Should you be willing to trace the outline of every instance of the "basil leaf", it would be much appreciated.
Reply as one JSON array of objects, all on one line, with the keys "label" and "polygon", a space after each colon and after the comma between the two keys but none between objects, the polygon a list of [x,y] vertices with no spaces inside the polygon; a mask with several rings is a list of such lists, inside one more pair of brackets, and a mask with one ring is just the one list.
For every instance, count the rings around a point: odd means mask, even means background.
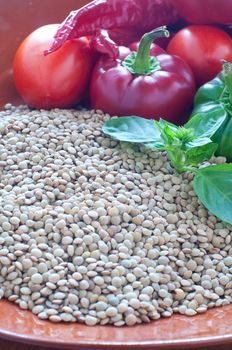
[{"label": "basil leaf", "polygon": [[175,135],[179,128],[176,126],[160,118],[159,122],[157,121],[155,121],[155,123],[157,127],[160,131],[161,136],[164,141],[164,143],[171,145],[175,140],[176,139]]},{"label": "basil leaf", "polygon": [[201,137],[197,138],[186,144],[186,148],[188,149],[202,146],[212,143],[212,140],[210,138],[206,137]]},{"label": "basil leaf", "polygon": [[161,134],[163,138],[167,144],[172,144],[175,139],[175,135],[173,131],[168,127],[170,126],[164,125],[166,126],[162,127]]},{"label": "basil leaf", "polygon": [[210,166],[199,170],[197,174],[194,179],[193,185],[195,192],[201,201],[208,210],[220,219],[228,223],[232,224],[232,164],[224,164],[220,165]]},{"label": "basil leaf", "polygon": [[114,118],[107,121],[104,123],[102,130],[105,134],[117,140],[126,142],[143,143],[148,143],[152,142],[161,141],[161,137],[160,132],[153,120],[149,120],[135,116],[125,117]]},{"label": "basil leaf", "polygon": [[227,114],[223,106],[218,103],[211,102],[203,105],[200,105],[194,109],[192,116],[189,121],[185,124],[185,128],[192,129],[194,136],[199,137],[212,137],[224,122],[227,116]]},{"label": "basil leaf", "polygon": [[158,124],[159,122],[159,124],[162,128],[166,126],[168,126],[169,129],[175,134],[176,132],[179,128],[180,127],[167,121],[161,118],[160,117]]},{"label": "basil leaf", "polygon": [[214,143],[211,142],[202,146],[196,147],[191,148],[186,151],[186,159],[187,163],[193,165],[191,166],[196,166],[201,163],[207,160],[211,159],[216,150],[218,145]]},{"label": "basil leaf", "polygon": [[145,148],[150,149],[161,150],[165,150],[165,144],[160,141],[161,142],[156,141],[158,142],[144,143],[143,145]]}]

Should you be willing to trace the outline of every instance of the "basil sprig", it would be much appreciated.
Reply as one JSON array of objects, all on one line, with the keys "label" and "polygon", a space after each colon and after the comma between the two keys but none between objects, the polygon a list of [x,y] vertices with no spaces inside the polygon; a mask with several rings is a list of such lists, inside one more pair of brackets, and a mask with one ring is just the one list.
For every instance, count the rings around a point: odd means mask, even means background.
[{"label": "basil sprig", "polygon": [[195,174],[193,185],[196,194],[208,210],[220,219],[232,225],[232,164],[214,165],[200,169],[196,166],[209,159],[214,155],[218,145],[210,139],[223,122],[223,118],[215,124],[210,121],[203,125],[200,119],[196,122],[188,122],[184,127],[179,127],[162,119],[158,121],[147,120],[136,116],[114,118],[106,121],[103,127],[103,132],[108,136],[119,141],[142,144],[147,148],[154,150],[166,151],[169,158],[174,168],[179,172],[194,172]]}]

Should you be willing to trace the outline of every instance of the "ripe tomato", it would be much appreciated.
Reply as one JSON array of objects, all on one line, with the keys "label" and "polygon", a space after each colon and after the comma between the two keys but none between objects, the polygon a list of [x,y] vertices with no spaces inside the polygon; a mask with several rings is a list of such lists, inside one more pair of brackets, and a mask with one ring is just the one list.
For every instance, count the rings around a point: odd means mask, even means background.
[{"label": "ripe tomato", "polygon": [[58,28],[58,24],[51,24],[39,28],[30,34],[20,45],[16,53],[13,66],[14,79],[17,90],[28,105],[35,108],[42,108],[46,109],[57,108],[70,108],[81,100],[87,87],[90,77],[94,62],[88,38],[84,37],[67,41],[57,52],[44,56],[44,51],[50,47],[53,41],[53,38]]},{"label": "ripe tomato", "polygon": [[171,40],[168,46],[167,50],[169,54],[176,55],[185,60],[191,67],[198,85],[200,85],[214,78],[222,69],[221,59],[223,59],[232,62],[232,41],[228,34],[216,27],[204,25],[191,25],[179,31]]}]

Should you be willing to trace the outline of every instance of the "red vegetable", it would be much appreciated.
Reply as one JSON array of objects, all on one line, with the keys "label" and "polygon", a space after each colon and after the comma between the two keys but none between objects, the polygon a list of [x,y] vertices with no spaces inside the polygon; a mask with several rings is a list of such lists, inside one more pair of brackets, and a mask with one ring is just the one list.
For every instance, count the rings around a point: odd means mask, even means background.
[{"label": "red vegetable", "polygon": [[193,71],[198,85],[200,85],[214,78],[222,69],[221,60],[223,59],[232,62],[232,41],[228,34],[222,30],[212,26],[192,25],[182,29],[173,37],[168,46],[167,50],[170,54],[179,56],[189,64]]},{"label": "red vegetable", "polygon": [[150,52],[150,47],[153,40],[160,36],[167,35],[166,27],[161,27],[156,30],[146,34],[142,39],[137,53],[131,51],[131,49],[136,49],[138,45],[133,45],[129,48],[124,47],[120,47],[120,53],[117,59],[110,58],[105,55],[99,61],[95,67],[90,85],[90,95],[92,107],[96,109],[100,109],[112,115],[124,116],[129,115],[135,115],[152,119],[157,119],[161,117],[174,123],[181,123],[187,118],[193,99],[195,91],[195,82],[191,71],[187,64],[179,58],[167,55],[165,51],[158,46],[153,44]]},{"label": "red vegetable", "polygon": [[182,18],[189,22],[197,24],[209,24],[213,23],[226,24],[232,24],[232,0],[172,0],[173,5],[175,6]]},{"label": "red vegetable", "polygon": [[93,63],[93,56],[89,44],[89,40],[85,37],[78,39],[71,40],[64,45],[60,50],[52,55],[44,57],[43,51],[52,43],[53,37],[58,28],[58,24],[54,24],[41,27],[29,35],[21,44],[16,53],[13,67],[15,84],[20,94],[27,104],[32,107],[49,109],[57,107],[62,108],[67,108],[72,106],[79,102],[85,92],[92,71]]},{"label": "red vegetable", "polygon": [[95,0],[76,11],[71,12],[61,25],[56,33],[54,41],[50,49],[45,52],[48,53],[55,51],[61,47],[66,41],[75,38],[88,35],[94,35],[101,29],[109,30],[110,37],[119,44],[125,45],[136,37],[161,25],[169,25],[175,23],[178,17],[176,12],[170,3],[170,0]]}]

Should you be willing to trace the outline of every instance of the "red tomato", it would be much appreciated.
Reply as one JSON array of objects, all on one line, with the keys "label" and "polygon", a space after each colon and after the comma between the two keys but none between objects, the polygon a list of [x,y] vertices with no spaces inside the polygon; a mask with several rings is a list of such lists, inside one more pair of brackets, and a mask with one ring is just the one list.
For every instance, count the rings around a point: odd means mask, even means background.
[{"label": "red tomato", "polygon": [[169,54],[176,55],[185,60],[191,67],[198,85],[200,85],[214,78],[222,69],[221,59],[225,59],[232,62],[232,41],[228,34],[216,27],[204,25],[191,25],[181,30],[173,37],[168,46],[167,50]]},{"label": "red tomato", "polygon": [[67,41],[57,52],[44,56],[44,51],[51,46],[53,39],[59,24],[51,24],[39,28],[30,34],[20,45],[16,53],[13,66],[14,81],[18,91],[27,104],[32,107],[48,109],[55,108],[70,108],[81,100],[87,87],[93,66],[93,56],[90,49],[88,38],[84,37]]}]

